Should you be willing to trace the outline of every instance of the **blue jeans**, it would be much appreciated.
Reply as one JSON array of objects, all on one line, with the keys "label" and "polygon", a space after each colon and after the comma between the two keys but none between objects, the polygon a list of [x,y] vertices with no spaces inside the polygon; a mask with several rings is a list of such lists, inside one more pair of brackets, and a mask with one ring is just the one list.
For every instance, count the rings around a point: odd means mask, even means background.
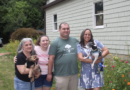
[{"label": "blue jeans", "polygon": [[33,83],[29,82],[27,82],[20,80],[16,75],[14,79],[14,84],[15,90],[34,90],[35,89],[35,85],[34,84],[36,83],[32,82]]}]

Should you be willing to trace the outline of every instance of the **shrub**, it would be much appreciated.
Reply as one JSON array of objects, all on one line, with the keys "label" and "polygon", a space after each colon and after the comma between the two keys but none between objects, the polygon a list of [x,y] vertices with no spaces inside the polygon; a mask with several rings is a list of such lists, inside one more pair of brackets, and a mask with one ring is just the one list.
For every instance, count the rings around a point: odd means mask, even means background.
[{"label": "shrub", "polygon": [[20,40],[24,38],[28,37],[32,38],[37,39],[38,36],[43,35],[44,35],[44,33],[40,31],[35,30],[37,29],[29,28],[19,28],[19,29],[12,33],[11,38],[11,40]]},{"label": "shrub", "polygon": [[129,90],[130,88],[130,62],[129,60],[125,60],[121,59],[118,55],[114,55],[116,56],[112,56],[114,57],[109,59],[111,60],[105,60],[105,65],[106,67],[104,69],[104,76],[105,86],[101,89],[104,90]]},{"label": "shrub", "polygon": [[17,52],[16,54],[18,46],[20,42],[19,40],[14,40],[14,41],[10,39],[9,43],[5,46],[4,47],[4,48],[8,53],[9,51],[12,56],[16,56]]}]

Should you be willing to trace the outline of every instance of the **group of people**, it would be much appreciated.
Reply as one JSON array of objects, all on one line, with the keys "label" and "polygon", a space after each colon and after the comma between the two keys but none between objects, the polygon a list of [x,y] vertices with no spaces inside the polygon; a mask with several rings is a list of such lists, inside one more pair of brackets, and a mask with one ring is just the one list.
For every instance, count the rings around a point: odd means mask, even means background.
[{"label": "group of people", "polygon": [[[87,55],[84,50],[87,49],[85,50],[89,53],[91,51],[89,48],[85,48],[85,45],[89,42],[93,42],[96,46],[100,48],[102,52],[102,55],[97,59],[96,64],[99,64],[104,57],[109,53],[108,49],[99,41],[98,40],[94,40],[93,37],[92,33],[90,29],[86,29],[82,32],[80,37],[80,41],[79,41],[75,38],[69,36],[70,32],[70,29],[69,24],[65,23],[61,23],[59,26],[60,37],[56,38],[55,40],[51,42],[51,45],[49,45],[50,42],[48,37],[44,35],[40,37],[39,38],[34,46],[31,38],[25,38],[21,41],[17,50],[17,55],[14,59],[15,63],[15,75],[14,82],[15,90],[31,90],[29,89],[36,90],[50,90],[53,80],[53,66],[54,68],[55,89],[58,90],[77,90],[78,84],[78,68],[77,57],[80,62],[81,60],[81,71],[80,82],[80,86],[86,89],[87,90],[100,90],[100,86],[101,88],[104,84],[103,83],[103,78],[102,78],[100,73],[95,73],[95,68],[91,69],[92,58],[94,57],[90,56],[88,57],[90,58],[84,59],[84,56],[88,56]],[[36,54],[39,59],[38,63],[41,69],[41,74],[39,78],[35,79],[35,81],[31,83],[30,84],[30,79],[28,78],[29,70],[29,64],[27,67],[24,73],[22,73],[22,68],[23,68],[26,61],[26,58],[32,56],[30,55],[34,55]],[[34,73],[35,77],[38,74]]]}]

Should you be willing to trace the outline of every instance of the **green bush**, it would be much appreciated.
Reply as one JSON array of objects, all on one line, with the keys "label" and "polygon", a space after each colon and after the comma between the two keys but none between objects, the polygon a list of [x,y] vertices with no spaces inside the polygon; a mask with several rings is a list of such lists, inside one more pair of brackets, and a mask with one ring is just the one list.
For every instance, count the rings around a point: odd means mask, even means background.
[{"label": "green bush", "polygon": [[16,56],[17,52],[16,54],[18,46],[20,42],[19,40],[13,40],[15,41],[11,40],[10,40],[8,44],[5,46],[4,47],[4,48],[8,53],[9,51],[12,56]]},{"label": "green bush", "polygon": [[121,56],[116,55],[114,56],[112,57],[114,58],[110,58],[107,60],[105,60],[105,65],[106,67],[104,69],[104,76],[105,86],[101,89],[104,90],[129,90],[130,88],[130,61],[128,60],[124,60],[119,57]]},{"label": "green bush", "polygon": [[44,33],[40,31],[35,30],[37,29],[29,28],[19,28],[19,29],[12,33],[11,38],[11,40],[20,40],[24,38],[28,37],[32,38],[37,39],[38,36],[43,35],[44,35]]}]

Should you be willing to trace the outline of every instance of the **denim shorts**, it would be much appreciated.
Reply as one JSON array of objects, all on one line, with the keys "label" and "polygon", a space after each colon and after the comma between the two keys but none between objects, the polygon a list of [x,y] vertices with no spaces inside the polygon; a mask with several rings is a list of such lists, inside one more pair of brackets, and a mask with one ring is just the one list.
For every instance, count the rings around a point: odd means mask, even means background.
[{"label": "denim shorts", "polygon": [[53,72],[52,74],[52,79],[49,83],[46,79],[47,77],[47,75],[40,75],[39,78],[35,79],[35,88],[40,88],[44,86],[45,87],[51,87],[53,82]]},{"label": "denim shorts", "polygon": [[34,87],[35,83],[33,82],[26,82],[21,80],[16,76],[15,75],[14,82],[14,86],[15,90],[34,90],[35,89],[35,85]]}]

